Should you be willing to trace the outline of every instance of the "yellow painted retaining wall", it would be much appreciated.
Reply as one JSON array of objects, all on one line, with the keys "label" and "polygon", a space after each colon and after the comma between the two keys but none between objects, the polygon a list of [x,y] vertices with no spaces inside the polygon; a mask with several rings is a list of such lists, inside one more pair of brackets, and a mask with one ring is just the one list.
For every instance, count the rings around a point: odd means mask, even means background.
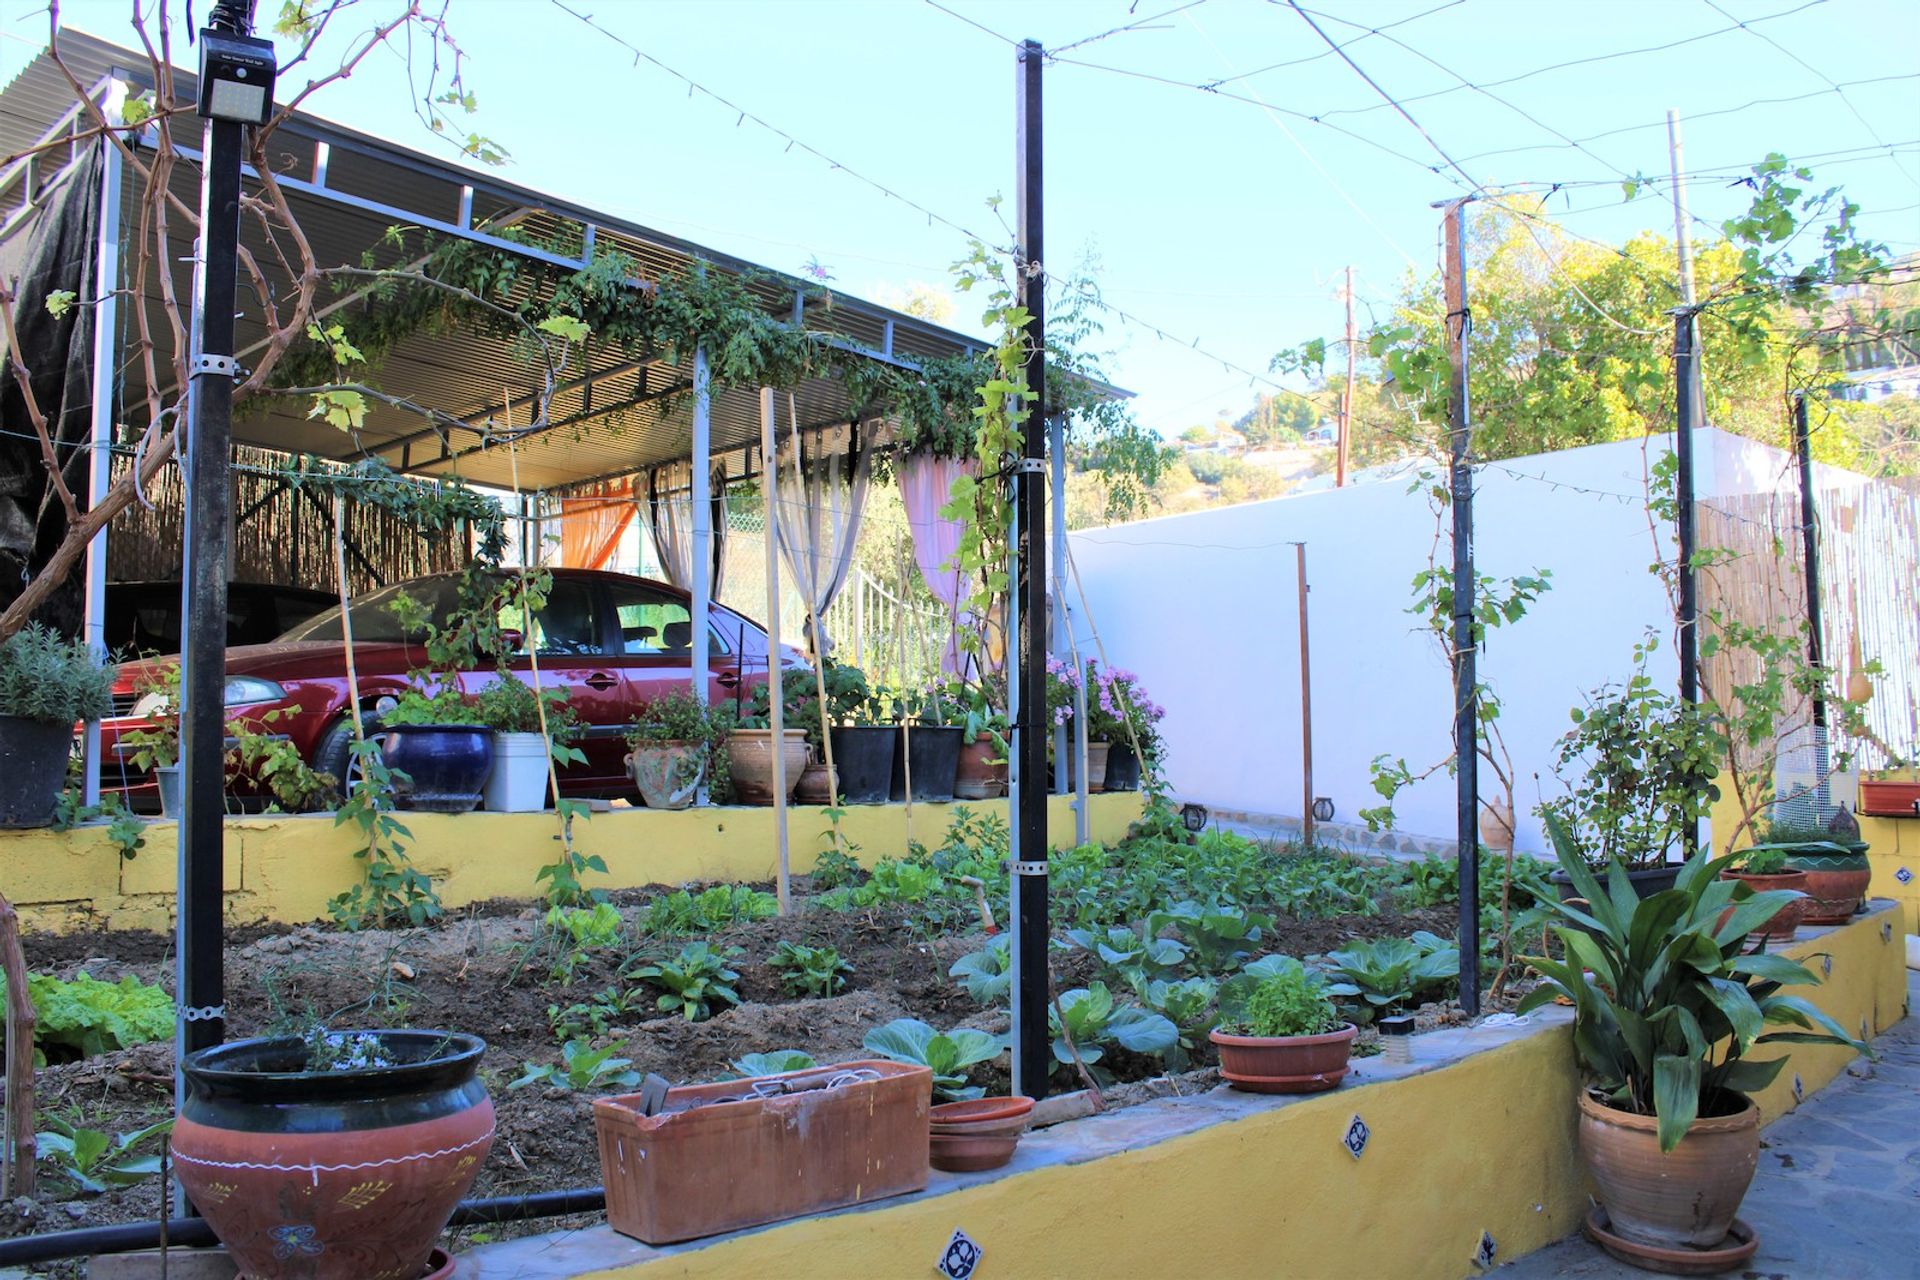
[{"label": "yellow painted retaining wall", "polygon": [[[61,932],[79,929],[170,929],[177,876],[176,822],[149,823],[142,850],[125,860],[97,823],[62,833],[49,830],[0,832],[0,886],[30,928]],[[608,877],[588,876],[589,886],[618,888],[697,881],[768,881],[777,869],[771,808],[711,807],[679,811],[613,810],[574,823],[576,849],[606,859]],[[331,815],[232,817],[225,822],[226,916],[231,924],[303,922],[326,917],[328,900],[361,878],[362,865],[354,855],[356,826],[336,826]],[[415,866],[432,875],[448,908],[499,897],[535,897],[535,871],[559,856],[558,822],[553,814],[403,814]],[[904,853],[909,837],[933,845],[945,834],[957,805],[918,804],[911,811],[896,805],[848,806],[841,828],[864,862]],[[828,842],[830,825],[817,807],[788,810],[791,867],[805,873]],[[1096,841],[1117,841],[1141,810],[1139,792],[1090,796],[1090,832]],[[1049,830],[1055,845],[1072,844],[1075,825],[1071,797],[1050,797]],[[1006,814],[1007,800],[971,802],[967,807]]]},{"label": "yellow painted retaining wall", "polygon": [[[1348,1087],[1159,1142],[1073,1164],[1050,1165],[968,1187],[785,1224],[626,1265],[595,1261],[580,1235],[572,1237],[564,1274],[603,1280],[722,1280],[764,1275],[796,1280],[933,1275],[932,1265],[957,1226],[984,1247],[983,1273],[1004,1280],[1101,1275],[1447,1280],[1478,1274],[1471,1260],[1483,1230],[1492,1234],[1504,1262],[1577,1231],[1588,1204],[1588,1187],[1574,1144],[1576,1072],[1569,1029],[1563,1025],[1416,1076]],[[1831,974],[1809,994],[1844,1025],[1877,1033],[1904,1015],[1903,941],[1884,910],[1788,950],[1816,968],[1830,955]],[[1779,1083],[1756,1098],[1768,1122],[1795,1106],[1794,1073],[1808,1096],[1844,1070],[1849,1051],[1798,1046]],[[1339,1142],[1355,1114],[1371,1128],[1371,1140],[1357,1161]],[[610,1253],[630,1252],[630,1243],[604,1233]]]},{"label": "yellow painted retaining wall", "polygon": [[1889,899],[1901,904],[1906,933],[1920,934],[1920,819],[1858,816],[1862,837],[1869,844],[1868,855],[1873,875],[1869,888],[1870,896]]}]

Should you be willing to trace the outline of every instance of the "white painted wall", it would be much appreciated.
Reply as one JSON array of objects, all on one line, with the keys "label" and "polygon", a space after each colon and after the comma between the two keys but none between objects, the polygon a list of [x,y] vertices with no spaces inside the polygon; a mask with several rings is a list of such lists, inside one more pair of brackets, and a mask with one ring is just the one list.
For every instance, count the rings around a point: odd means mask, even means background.
[{"label": "white painted wall", "polygon": [[[1294,540],[1307,543],[1312,672],[1314,792],[1332,798],[1340,822],[1377,803],[1368,768],[1375,755],[1402,757],[1417,771],[1447,756],[1451,738],[1451,686],[1444,654],[1406,610],[1412,579],[1435,552],[1433,512],[1404,476],[1262,502],[1075,533],[1069,543],[1087,599],[1075,617],[1075,640],[1096,658],[1095,633],[1114,665],[1133,670],[1166,712],[1167,771],[1176,796],[1221,808],[1298,817],[1302,810],[1299,651]],[[1643,503],[1645,467],[1671,443],[1670,436],[1504,461],[1480,470],[1475,510],[1478,566],[1496,578],[1551,569],[1553,587],[1518,625],[1491,631],[1481,665],[1503,700],[1502,729],[1518,773],[1519,847],[1540,851],[1545,837],[1528,814],[1542,793],[1553,795],[1552,749],[1584,691],[1627,675],[1634,644],[1653,626],[1662,644],[1650,671],[1658,681],[1675,680],[1670,607],[1649,565],[1672,550],[1670,530],[1663,527],[1658,551]],[[1701,496],[1793,485],[1789,456],[1709,429],[1696,436]],[[1455,782],[1444,771],[1398,797],[1399,829],[1413,834],[1452,838]],[[1859,478],[1823,467],[1823,486]],[[1482,796],[1495,794],[1483,768]]]}]

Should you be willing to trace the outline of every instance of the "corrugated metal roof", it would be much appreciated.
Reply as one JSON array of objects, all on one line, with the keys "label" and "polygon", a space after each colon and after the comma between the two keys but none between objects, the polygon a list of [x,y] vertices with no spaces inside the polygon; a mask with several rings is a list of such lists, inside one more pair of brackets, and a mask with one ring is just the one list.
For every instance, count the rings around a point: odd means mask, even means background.
[{"label": "corrugated metal roof", "polygon": [[[514,222],[543,237],[576,237],[590,225],[597,244],[631,256],[646,280],[689,269],[695,263],[756,278],[752,287],[775,317],[790,319],[799,281],[694,243],[480,174],[304,114],[275,131],[269,160],[321,265],[356,264],[369,249],[386,265],[401,262],[400,251],[383,243],[389,227],[410,224],[457,236],[463,190],[471,188],[472,224]],[[549,431],[516,444],[521,488],[554,488],[687,458],[691,440],[690,369],[597,347],[587,367],[564,375],[549,412]],[[243,405],[233,427],[236,442],[344,459],[375,452],[397,467],[427,474],[456,473],[476,483],[506,486],[512,470],[507,448],[461,430],[446,438],[403,409],[374,404],[354,437],[305,416],[306,404],[284,400]],[[453,337],[422,332],[402,339],[365,379],[387,392],[474,422],[524,427],[541,378],[506,340],[465,332]],[[978,340],[841,293],[805,306],[803,324],[879,358],[910,366],[915,359],[981,349]],[[51,54],[44,51],[0,92],[0,155],[31,147],[77,100]],[[735,476],[743,471],[759,437],[757,392],[722,388],[711,397],[712,452]],[[93,86],[111,74],[146,84],[151,74],[145,56],[71,29],[60,36],[61,57],[82,85]],[[837,382],[816,378],[791,390],[807,426],[846,423],[856,412]],[[295,288],[257,223],[248,221],[242,235],[276,297]],[[237,339],[244,365],[247,348],[264,341],[263,305],[244,275]],[[190,297],[190,244],[178,240],[168,255],[176,292]],[[145,388],[135,367],[121,391],[128,419],[138,422]],[[175,189],[188,204],[197,204],[198,168],[185,164],[174,171]],[[21,207],[17,183],[0,197],[0,225]],[[161,325],[154,332],[161,369],[171,368],[170,336]],[[44,157],[43,172],[65,163],[65,153]],[[126,199],[129,221],[137,211],[138,199]],[[327,149],[323,183],[317,157]],[[194,77],[178,76],[184,94]]]}]

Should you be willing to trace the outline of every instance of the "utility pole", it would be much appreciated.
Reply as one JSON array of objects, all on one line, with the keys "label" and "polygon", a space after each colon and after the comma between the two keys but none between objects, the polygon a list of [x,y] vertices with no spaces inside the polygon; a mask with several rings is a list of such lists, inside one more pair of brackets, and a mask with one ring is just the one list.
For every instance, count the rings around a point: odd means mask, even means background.
[{"label": "utility pole", "polygon": [[1048,858],[1044,660],[1046,519],[1045,398],[1042,106],[1043,49],[1037,41],[1027,40],[1016,51],[1016,92],[1018,248],[1015,259],[1017,300],[1027,310],[1025,383],[1037,398],[1029,402],[1021,457],[1014,474],[1016,635],[1012,679],[1014,721],[1012,746],[1010,867],[1016,929],[1013,945],[1013,1092],[1036,1098],[1045,1096],[1052,1059],[1048,1020]]},{"label": "utility pole", "polygon": [[1449,413],[1453,568],[1452,669],[1455,696],[1454,739],[1456,782],[1457,865],[1459,892],[1459,1000],[1469,1017],[1479,1014],[1478,823],[1478,701],[1474,605],[1472,429],[1468,368],[1471,319],[1468,297],[1464,216],[1470,197],[1445,204],[1443,274],[1450,372]]},{"label": "utility pole", "polygon": [[1344,296],[1346,311],[1345,339],[1346,355],[1346,379],[1340,407],[1337,453],[1336,487],[1342,487],[1347,483],[1352,433],[1352,415],[1354,395],[1356,354],[1355,349],[1356,334],[1354,311],[1354,268],[1349,264],[1346,268]]},{"label": "utility pole", "polygon": [[[1669,141],[1672,200],[1675,224],[1678,283],[1682,307],[1692,309],[1696,303],[1695,284],[1684,173],[1682,129],[1677,111],[1669,108],[1666,114]],[[1691,348],[1694,365],[1692,372],[1693,420],[1697,426],[1704,420],[1703,391],[1698,367],[1699,353],[1697,326]]]},{"label": "utility pole", "polygon": [[[184,767],[184,810],[180,824],[177,896],[177,996],[180,1013],[177,1045],[181,1055],[220,1043],[224,1037],[224,967],[223,963],[226,628],[228,604],[232,392],[239,372],[234,337],[241,180],[247,127],[264,123],[271,111],[276,66],[271,42],[251,38],[254,0],[218,0],[202,32],[198,113],[204,120],[199,246],[196,261],[187,421],[182,621],[180,758]],[[185,1072],[176,1072],[176,1097],[183,1101]]]}]

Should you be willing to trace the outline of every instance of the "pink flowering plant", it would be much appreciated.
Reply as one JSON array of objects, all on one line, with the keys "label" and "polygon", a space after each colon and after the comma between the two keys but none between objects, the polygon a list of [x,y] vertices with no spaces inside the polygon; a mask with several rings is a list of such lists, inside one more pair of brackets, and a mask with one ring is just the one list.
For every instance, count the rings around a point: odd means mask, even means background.
[{"label": "pink flowering plant", "polygon": [[1164,716],[1164,709],[1148,697],[1134,673],[1118,668],[1102,671],[1090,665],[1093,696],[1089,701],[1089,738],[1137,747],[1143,761],[1157,762],[1162,743],[1156,727]]},{"label": "pink flowering plant", "polygon": [[1047,712],[1053,726],[1064,726],[1072,721],[1076,699],[1081,683],[1080,671],[1072,662],[1049,656],[1045,664],[1045,688]]}]

